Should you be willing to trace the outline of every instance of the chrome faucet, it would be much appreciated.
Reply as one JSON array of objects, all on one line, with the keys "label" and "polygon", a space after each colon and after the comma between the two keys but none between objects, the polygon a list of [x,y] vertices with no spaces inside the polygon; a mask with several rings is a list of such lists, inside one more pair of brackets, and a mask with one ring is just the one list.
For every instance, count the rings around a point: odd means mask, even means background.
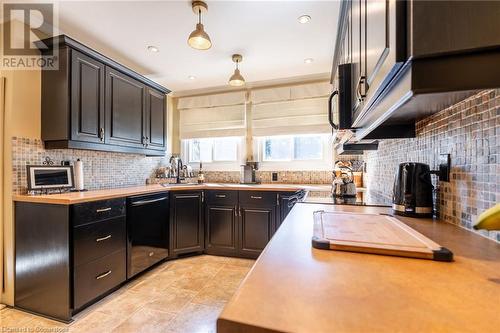
[{"label": "chrome faucet", "polygon": [[180,157],[175,155],[172,155],[169,161],[173,170],[174,166],[176,169],[176,183],[178,184],[182,183],[180,182],[185,179],[185,178],[181,176],[181,173],[183,169],[183,163]]}]

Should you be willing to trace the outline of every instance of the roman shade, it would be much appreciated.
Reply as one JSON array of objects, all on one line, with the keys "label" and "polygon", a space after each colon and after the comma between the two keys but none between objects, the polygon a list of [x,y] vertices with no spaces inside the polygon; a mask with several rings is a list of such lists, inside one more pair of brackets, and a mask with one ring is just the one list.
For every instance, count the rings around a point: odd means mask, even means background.
[{"label": "roman shade", "polygon": [[235,92],[209,95],[189,97],[185,97],[179,98],[178,103],[178,109],[184,109],[203,108],[223,106],[245,104],[245,91]]},{"label": "roman shade", "polygon": [[252,131],[254,136],[288,135],[301,134],[330,133],[331,128],[328,122],[328,113],[327,115],[328,102],[327,98],[311,99],[280,102],[258,104],[253,106],[252,115]]},{"label": "roman shade", "polygon": [[274,88],[256,89],[251,91],[250,96],[250,101],[254,104],[268,103],[273,102],[293,100],[309,98],[325,97],[329,95],[332,89],[330,82],[321,82],[317,83],[312,83]]},{"label": "roman shade", "polygon": [[232,136],[244,136],[246,131],[245,126],[245,92],[237,92],[235,93],[230,93],[191,97],[179,98],[178,103],[178,107],[180,115],[180,139]]},{"label": "roman shade", "polygon": [[251,117],[252,125],[252,132],[254,136],[289,135],[301,134],[330,133],[331,128],[328,122],[328,96],[331,91],[331,85],[327,82],[307,84],[279,88],[261,89],[252,91],[251,95],[252,107]]}]

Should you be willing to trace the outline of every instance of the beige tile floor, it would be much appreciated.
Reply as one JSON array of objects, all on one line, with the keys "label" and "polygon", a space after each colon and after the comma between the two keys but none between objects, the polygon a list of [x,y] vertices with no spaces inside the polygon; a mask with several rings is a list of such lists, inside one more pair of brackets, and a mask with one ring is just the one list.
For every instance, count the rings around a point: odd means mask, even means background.
[{"label": "beige tile floor", "polygon": [[225,304],[231,297],[253,265],[253,260],[202,255],[166,262],[127,284],[120,289],[75,316],[74,321],[69,325],[36,316],[10,308],[0,309],[0,332],[33,332],[48,333],[63,332],[80,333],[104,332],[123,333],[133,332],[172,333],[203,333],[216,332],[216,319]]}]

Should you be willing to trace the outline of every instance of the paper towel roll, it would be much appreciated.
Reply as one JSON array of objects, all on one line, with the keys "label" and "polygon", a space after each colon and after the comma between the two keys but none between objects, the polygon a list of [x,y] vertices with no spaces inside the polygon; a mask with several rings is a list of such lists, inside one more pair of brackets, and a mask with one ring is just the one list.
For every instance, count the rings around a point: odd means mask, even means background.
[{"label": "paper towel roll", "polygon": [[76,160],[74,168],[75,176],[75,189],[79,191],[83,190],[84,188],[84,183],[83,168],[83,164],[81,160],[79,159]]}]

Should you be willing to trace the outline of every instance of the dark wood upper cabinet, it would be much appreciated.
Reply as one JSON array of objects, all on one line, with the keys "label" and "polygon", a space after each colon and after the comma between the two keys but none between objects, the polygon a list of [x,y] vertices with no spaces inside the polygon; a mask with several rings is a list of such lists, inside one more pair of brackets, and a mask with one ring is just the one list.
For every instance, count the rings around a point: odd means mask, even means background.
[{"label": "dark wood upper cabinet", "polygon": [[166,103],[164,94],[154,89],[148,87],[146,90],[146,103],[145,126],[145,131],[146,135],[145,140],[148,149],[152,149],[165,150],[166,144]]},{"label": "dark wood upper cabinet", "polygon": [[58,70],[42,70],[42,139],[47,149],[56,148],[66,148],[100,150],[163,156],[166,148],[166,94],[169,90],[141,75],[74,40],[66,36],[63,35],[43,40],[42,54],[56,47],[58,54]]},{"label": "dark wood upper cabinet", "polygon": [[171,192],[170,205],[170,255],[175,257],[181,254],[196,252],[200,252],[204,250],[204,228],[202,208],[203,191],[183,191],[181,192]]},{"label": "dark wood upper cabinet", "polygon": [[[484,89],[493,89],[500,86],[500,19],[500,2],[490,1],[469,1],[365,0],[347,0],[341,2],[331,80],[332,84],[340,88],[351,86],[349,94],[353,97],[353,105],[338,104],[339,118],[351,119],[350,124],[342,129],[351,129],[355,140],[392,138],[414,136],[416,122],[448,107]],[[348,67],[339,65],[350,66],[349,76],[343,69]]]},{"label": "dark wood upper cabinet", "polygon": [[71,139],[76,140],[100,143],[104,143],[104,138],[103,134],[104,126],[104,78],[105,66],[100,62],[77,51],[72,51],[71,60]]},{"label": "dark wood upper cabinet", "polygon": [[389,24],[388,20],[389,16],[387,0],[368,0],[364,2],[365,12],[370,12],[370,16],[366,15],[365,24],[365,31],[366,51],[364,52],[366,61],[364,66],[368,85],[372,83],[376,74],[382,65],[389,52]]},{"label": "dark wood upper cabinet", "polygon": [[[351,81],[356,85],[360,82],[361,78],[363,55],[362,57],[361,32],[361,0],[352,0],[350,3],[350,10],[349,12],[351,21],[350,22],[351,34],[350,38],[352,42],[351,51],[352,70],[351,72],[352,76]],[[356,110],[360,105],[360,98],[355,98],[353,105],[353,110]],[[355,90],[353,96],[359,95],[359,91]]]},{"label": "dark wood upper cabinet", "polygon": [[106,122],[105,139],[107,143],[111,144],[141,148],[145,147],[145,92],[146,88],[145,85],[127,75],[108,67],[106,70]]}]

